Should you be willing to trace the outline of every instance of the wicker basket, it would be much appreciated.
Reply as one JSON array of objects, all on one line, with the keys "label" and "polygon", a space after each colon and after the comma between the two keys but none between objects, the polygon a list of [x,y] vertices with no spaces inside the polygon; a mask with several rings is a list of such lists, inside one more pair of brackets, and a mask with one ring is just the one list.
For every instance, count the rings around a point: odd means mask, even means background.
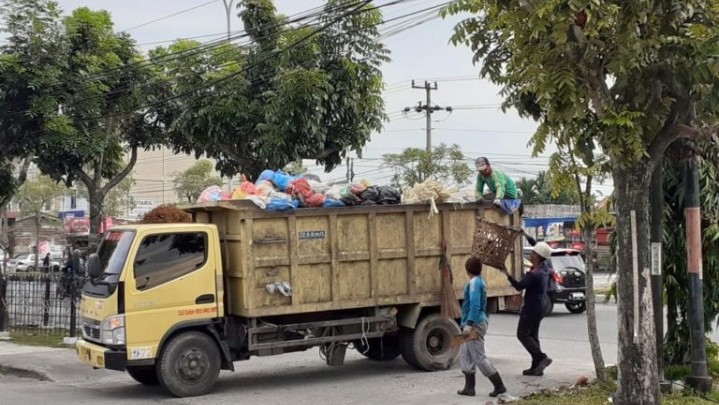
[{"label": "wicker basket", "polygon": [[499,269],[506,269],[505,263],[508,254],[514,250],[516,238],[523,232],[520,228],[510,227],[494,223],[480,217],[477,221],[477,230],[474,241],[472,255],[479,258],[486,265]]}]

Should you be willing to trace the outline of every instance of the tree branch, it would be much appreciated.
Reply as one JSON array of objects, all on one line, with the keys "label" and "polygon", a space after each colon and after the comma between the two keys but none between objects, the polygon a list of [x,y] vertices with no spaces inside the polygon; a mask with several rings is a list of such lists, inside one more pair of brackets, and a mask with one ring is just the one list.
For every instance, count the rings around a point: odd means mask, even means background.
[{"label": "tree branch", "polygon": [[648,153],[650,158],[654,164],[657,164],[664,154],[667,148],[674,142],[680,139],[696,139],[702,136],[708,136],[717,132],[717,128],[713,127],[698,129],[682,124],[668,124],[660,131],[648,147]]},{"label": "tree branch", "polygon": [[126,166],[121,172],[116,175],[106,184],[101,188],[100,192],[104,195],[122,181],[133,169],[137,161],[138,149],[138,145],[131,146],[131,153],[130,160]]},{"label": "tree branch", "polygon": [[85,185],[89,194],[91,188],[94,187],[94,182],[93,180],[84,170],[80,169],[76,169],[74,172],[78,177]]}]

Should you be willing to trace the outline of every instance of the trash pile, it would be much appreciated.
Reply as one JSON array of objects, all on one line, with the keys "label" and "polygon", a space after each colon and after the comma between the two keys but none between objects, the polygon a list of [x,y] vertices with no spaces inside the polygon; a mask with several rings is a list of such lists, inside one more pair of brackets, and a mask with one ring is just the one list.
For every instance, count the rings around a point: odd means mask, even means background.
[{"label": "trash pile", "polygon": [[264,170],[253,184],[243,175],[241,184],[231,192],[225,191],[219,186],[210,186],[202,192],[198,199],[198,203],[214,201],[235,200],[249,200],[259,207],[271,211],[282,211],[301,208],[336,207],[401,204],[430,204],[433,213],[437,212],[436,203],[447,202],[462,203],[474,201],[474,192],[463,192],[453,187],[447,187],[434,180],[429,180],[403,190],[390,186],[371,185],[369,181],[365,180],[350,184],[328,186],[318,181],[302,176],[292,176],[282,171]]}]

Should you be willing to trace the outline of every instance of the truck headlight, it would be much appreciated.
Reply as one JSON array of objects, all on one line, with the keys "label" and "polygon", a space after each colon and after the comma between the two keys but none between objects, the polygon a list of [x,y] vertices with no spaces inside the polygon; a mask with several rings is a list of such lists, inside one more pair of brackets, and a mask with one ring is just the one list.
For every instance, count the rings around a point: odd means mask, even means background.
[{"label": "truck headlight", "polygon": [[104,344],[111,345],[125,345],[125,318],[124,314],[107,317],[102,323],[101,334],[101,339]]}]

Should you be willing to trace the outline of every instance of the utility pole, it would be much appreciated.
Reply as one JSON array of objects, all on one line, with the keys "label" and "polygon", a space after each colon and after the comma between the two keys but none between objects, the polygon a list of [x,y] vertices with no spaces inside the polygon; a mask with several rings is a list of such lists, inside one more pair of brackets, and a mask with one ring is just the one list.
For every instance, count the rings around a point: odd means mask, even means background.
[{"label": "utility pole", "polygon": [[234,0],[223,0],[224,5],[226,12],[227,37],[227,41],[230,42],[231,38],[231,13]]},{"label": "utility pole", "polygon": [[650,208],[651,222],[650,234],[651,266],[651,284],[655,326],[657,363],[658,367],[659,379],[662,389],[666,389],[666,382],[664,376],[663,361],[664,319],[662,259],[663,215],[664,202],[663,183],[663,169],[660,161],[656,167],[651,180]]},{"label": "utility pole", "polygon": [[691,352],[691,375],[687,377],[687,384],[698,392],[705,393],[709,392],[712,387],[713,380],[708,375],[706,356],[704,318],[702,259],[701,221],[699,191],[698,157],[693,154],[687,161],[685,184],[686,191],[685,198],[685,211],[687,250],[687,268],[689,276],[690,311],[689,315]]},{"label": "utility pole", "polygon": [[[431,134],[432,128],[432,122],[431,115],[436,111],[444,110],[450,112],[452,111],[452,107],[443,108],[439,106],[432,106],[431,99],[431,94],[432,90],[438,90],[437,81],[431,84],[427,81],[425,81],[423,86],[417,86],[414,80],[412,80],[412,89],[424,89],[426,92],[426,102],[424,106],[420,101],[414,109],[417,113],[424,112],[426,116],[426,151],[431,152],[432,148]],[[408,112],[412,109],[409,107],[405,107],[404,112]]]},{"label": "utility pole", "polygon": [[346,160],[347,172],[346,176],[348,184],[349,183],[353,182],[355,173],[354,172],[353,168],[354,158],[347,157]]}]

